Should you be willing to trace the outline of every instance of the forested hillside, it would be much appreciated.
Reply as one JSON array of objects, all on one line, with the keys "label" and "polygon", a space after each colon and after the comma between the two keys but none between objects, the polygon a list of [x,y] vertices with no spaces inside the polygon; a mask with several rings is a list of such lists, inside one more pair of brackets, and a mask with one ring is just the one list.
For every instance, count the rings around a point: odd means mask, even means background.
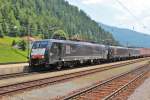
[{"label": "forested hillside", "polygon": [[100,26],[106,30],[107,31],[111,32],[116,40],[118,40],[121,45],[127,46],[127,45],[131,47],[141,47],[150,48],[150,41],[149,43],[150,39],[150,35],[144,34],[146,33],[137,32],[132,30],[120,28],[115,27],[106,25],[100,23]]},{"label": "forested hillside", "polygon": [[81,38],[85,40],[89,40],[99,42],[105,42],[105,40],[109,40],[112,44],[117,44],[117,43],[114,39],[111,34],[105,31],[94,21],[89,17],[81,10],[80,11],[77,7],[70,5],[67,1],[61,0],[0,0],[0,35],[1,37],[6,36],[24,36],[28,34],[26,33],[30,33],[31,35],[35,35],[40,36],[44,38],[48,38],[51,37],[54,32],[59,30],[64,31],[65,34],[70,38],[77,37]]}]

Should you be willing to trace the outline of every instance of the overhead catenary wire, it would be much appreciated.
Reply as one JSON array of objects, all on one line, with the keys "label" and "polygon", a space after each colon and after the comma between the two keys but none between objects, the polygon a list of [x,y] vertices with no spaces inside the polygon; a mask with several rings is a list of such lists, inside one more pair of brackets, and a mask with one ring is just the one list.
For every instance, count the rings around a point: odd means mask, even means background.
[{"label": "overhead catenary wire", "polygon": [[[140,26],[141,24],[143,28],[148,30],[149,32],[150,30],[146,27],[148,26],[144,26],[146,25],[142,22],[140,20],[137,16],[134,15],[134,13],[132,13],[132,11],[127,7],[119,0],[115,0],[121,7],[122,5],[122,8],[126,10],[135,20],[138,24],[139,23]],[[134,27],[133,28],[134,30]]]},{"label": "overhead catenary wire", "polygon": [[[150,31],[150,29],[142,22],[140,18],[139,18],[127,7],[125,6],[127,5],[123,4],[120,0],[115,0],[121,7],[122,5],[122,8],[128,12],[141,27],[142,25],[142,28],[147,30]],[[94,10],[93,9],[92,7],[88,6],[84,5],[86,7],[84,8],[89,8],[90,7],[90,10]],[[74,1],[81,2],[80,0],[72,0]],[[133,31],[135,28],[135,26],[133,26]]]}]

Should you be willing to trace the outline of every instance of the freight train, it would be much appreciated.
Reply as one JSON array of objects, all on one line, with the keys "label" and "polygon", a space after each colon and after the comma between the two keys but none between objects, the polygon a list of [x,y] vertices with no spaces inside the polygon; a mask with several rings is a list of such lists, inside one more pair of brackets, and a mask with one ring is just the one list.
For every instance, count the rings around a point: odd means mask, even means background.
[{"label": "freight train", "polygon": [[[99,63],[106,61],[113,61],[129,59],[134,58],[143,57],[147,55],[143,53],[141,53],[140,49],[134,48],[130,48],[115,46],[101,45],[101,44],[85,42],[77,41],[65,40],[47,39],[46,40],[36,41],[33,44],[30,55],[30,59],[29,63],[31,67],[35,67],[41,65],[43,68],[43,66],[48,67],[54,67],[58,69],[59,70],[65,66],[72,67],[79,64],[90,63],[90,64]],[[144,49],[143,50],[144,52]]]}]

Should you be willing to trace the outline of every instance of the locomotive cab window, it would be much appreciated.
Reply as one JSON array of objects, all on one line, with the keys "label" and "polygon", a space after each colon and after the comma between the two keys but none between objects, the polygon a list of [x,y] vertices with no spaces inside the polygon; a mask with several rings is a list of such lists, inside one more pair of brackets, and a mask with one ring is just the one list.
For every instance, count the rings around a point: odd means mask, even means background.
[{"label": "locomotive cab window", "polygon": [[48,45],[48,41],[38,41],[33,44],[33,49],[42,48],[46,48]]}]

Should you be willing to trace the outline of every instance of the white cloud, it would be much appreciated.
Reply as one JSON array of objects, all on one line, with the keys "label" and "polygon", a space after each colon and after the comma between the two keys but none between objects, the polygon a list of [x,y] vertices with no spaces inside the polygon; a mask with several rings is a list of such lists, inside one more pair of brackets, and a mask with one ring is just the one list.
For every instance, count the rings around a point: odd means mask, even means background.
[{"label": "white cloud", "polygon": [[82,0],[80,1],[84,4],[99,4],[104,2],[106,0]]},{"label": "white cloud", "polygon": [[[125,7],[126,5],[126,9],[127,8],[133,13],[135,14],[133,15],[139,16],[144,13],[148,13],[144,11],[148,11],[146,10],[150,9],[150,5],[149,7],[150,3],[150,0],[114,0],[116,1],[120,1]],[[116,5],[114,6],[119,8],[118,9],[122,10],[124,13],[125,9],[120,7],[122,6],[120,5],[116,6]]]},{"label": "white cloud", "polygon": [[[136,31],[145,32],[146,32],[150,33],[150,0],[69,0],[67,1],[72,1],[76,2],[76,6],[78,6],[87,12],[91,17],[97,21],[105,23],[109,25],[115,25],[121,27],[130,28],[130,29],[134,26]],[[125,7],[129,9],[132,14],[132,15],[121,5],[116,1],[120,1]],[[135,15],[136,17],[136,18],[134,17]],[[146,28],[143,27],[146,26]],[[143,24],[145,25],[142,25]]]},{"label": "white cloud", "polygon": [[[150,29],[149,31],[150,27],[149,28],[150,24],[150,11],[149,13],[150,7],[150,0],[119,0],[125,7],[129,9],[129,11],[133,14],[131,14],[126,10],[128,9],[126,9],[118,3],[116,2],[116,5],[113,5],[113,7],[119,10],[120,10],[120,14],[117,14],[114,20],[117,22],[119,23],[117,24],[122,24],[123,27],[127,27],[131,29],[134,25],[136,31],[148,33],[150,33]],[[118,0],[114,0],[116,1],[117,1]]]}]

